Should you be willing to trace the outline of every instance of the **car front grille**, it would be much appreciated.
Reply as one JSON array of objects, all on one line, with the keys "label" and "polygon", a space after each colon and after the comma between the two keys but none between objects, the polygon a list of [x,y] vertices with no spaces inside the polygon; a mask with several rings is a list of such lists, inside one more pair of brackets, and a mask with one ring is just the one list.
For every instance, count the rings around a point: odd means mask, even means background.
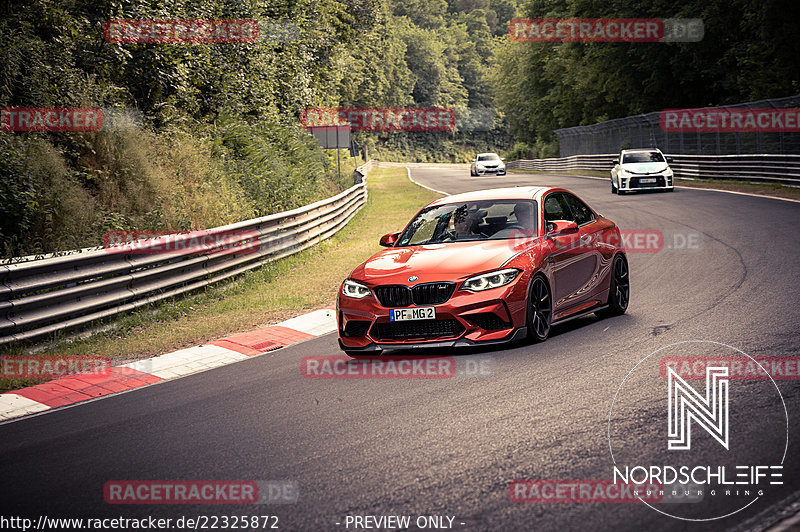
[{"label": "car front grille", "polygon": [[434,339],[435,338],[451,338],[456,337],[463,333],[465,329],[457,319],[443,319],[441,320],[418,320],[398,322],[382,322],[376,323],[372,330],[372,336],[378,340]]},{"label": "car front grille", "polygon": [[412,288],[412,298],[415,305],[432,305],[444,303],[452,296],[455,288],[455,283],[449,282],[444,282],[440,283],[428,283],[417,285]]},{"label": "car front grille", "polygon": [[441,282],[437,283],[426,283],[417,285],[412,288],[402,285],[389,285],[379,286],[375,288],[375,293],[381,305],[388,308],[403,307],[409,307],[412,303],[418,306],[425,305],[434,305],[446,302],[452,295],[455,289],[455,283],[449,282]]},{"label": "car front grille", "polygon": [[[630,188],[660,187],[666,186],[664,176],[649,176],[635,177],[631,178],[630,184]],[[655,183],[640,183],[640,179],[651,179],[653,178],[657,179]]]},{"label": "car front grille", "polygon": [[411,303],[411,292],[407,286],[399,285],[387,285],[385,286],[379,286],[375,288],[375,293],[378,300],[383,307],[408,307]]}]

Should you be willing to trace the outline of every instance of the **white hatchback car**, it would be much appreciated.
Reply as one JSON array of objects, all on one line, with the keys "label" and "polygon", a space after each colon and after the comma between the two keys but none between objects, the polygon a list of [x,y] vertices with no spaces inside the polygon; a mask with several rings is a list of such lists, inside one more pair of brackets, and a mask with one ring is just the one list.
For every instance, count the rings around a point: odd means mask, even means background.
[{"label": "white hatchback car", "polygon": [[665,158],[662,152],[656,148],[648,148],[646,149],[630,149],[621,151],[619,159],[614,160],[614,166],[611,172],[611,192],[616,195],[636,190],[663,190],[674,191],[673,172],[669,165],[669,160]]}]

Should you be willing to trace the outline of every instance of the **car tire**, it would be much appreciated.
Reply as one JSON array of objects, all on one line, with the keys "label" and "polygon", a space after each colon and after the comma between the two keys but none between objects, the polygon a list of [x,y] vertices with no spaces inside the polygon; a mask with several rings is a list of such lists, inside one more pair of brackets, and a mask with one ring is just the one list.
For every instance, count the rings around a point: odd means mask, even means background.
[{"label": "car tire", "polygon": [[526,323],[527,327],[528,337],[532,342],[536,343],[545,341],[549,336],[552,318],[552,300],[550,288],[546,278],[542,275],[535,275],[531,283],[527,303]]},{"label": "car tire", "polygon": [[627,260],[624,255],[619,254],[614,257],[612,264],[611,277],[607,307],[597,312],[596,315],[602,318],[623,315],[626,311],[628,306],[630,295],[630,289],[629,270]]},{"label": "car tire", "polygon": [[611,184],[611,193],[614,194],[618,194],[618,190],[614,183],[613,179],[612,177]]}]

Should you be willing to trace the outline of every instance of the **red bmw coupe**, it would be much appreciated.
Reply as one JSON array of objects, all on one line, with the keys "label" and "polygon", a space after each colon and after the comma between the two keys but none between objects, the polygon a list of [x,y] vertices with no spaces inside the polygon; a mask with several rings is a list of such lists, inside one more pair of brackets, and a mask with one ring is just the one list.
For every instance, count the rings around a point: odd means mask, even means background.
[{"label": "red bmw coupe", "polygon": [[355,268],[340,288],[337,300],[339,345],[349,356],[374,356],[386,349],[469,346],[509,342],[527,337],[535,341],[545,341],[553,325],[593,312],[601,316],[622,315],[627,309],[630,292],[628,265],[617,226],[591,209],[569,190],[551,187],[517,187],[477,191],[440,198],[421,209],[402,232],[384,235],[379,243],[386,248]]}]

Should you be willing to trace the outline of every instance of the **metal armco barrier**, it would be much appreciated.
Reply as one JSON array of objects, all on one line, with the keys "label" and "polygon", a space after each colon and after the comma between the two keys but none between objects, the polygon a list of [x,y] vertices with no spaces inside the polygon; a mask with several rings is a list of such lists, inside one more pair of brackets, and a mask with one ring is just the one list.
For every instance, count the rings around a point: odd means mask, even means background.
[{"label": "metal armco barrier", "polygon": [[551,171],[586,170],[594,170],[601,171],[610,170],[613,166],[612,161],[619,155],[604,155],[575,155],[567,157],[530,160],[521,160],[511,161],[507,163],[507,170],[522,169],[520,170]]},{"label": "metal armco barrier", "polygon": [[[772,182],[790,185],[800,185],[800,155],[772,155],[764,154],[742,155],[664,155],[672,160],[670,166],[673,170],[676,178],[684,178],[701,179],[706,178]],[[560,171],[579,170],[610,171],[613,166],[613,160],[618,158],[619,154],[602,154],[600,155],[574,155],[569,157],[512,161],[506,166],[510,170],[516,169],[546,171]]]},{"label": "metal armco barrier", "polygon": [[[289,211],[202,231],[203,235],[225,239],[230,246],[203,250],[196,247],[175,248],[168,252],[146,251],[147,244],[138,248],[138,253],[119,252],[111,248],[80,250],[32,260],[16,259],[0,266],[0,344],[36,339],[61,330],[72,329],[215,283],[303,250],[331,236],[342,228],[367,201],[367,186],[361,178],[358,183],[336,196]],[[363,177],[376,165],[373,160],[355,170]]]}]

